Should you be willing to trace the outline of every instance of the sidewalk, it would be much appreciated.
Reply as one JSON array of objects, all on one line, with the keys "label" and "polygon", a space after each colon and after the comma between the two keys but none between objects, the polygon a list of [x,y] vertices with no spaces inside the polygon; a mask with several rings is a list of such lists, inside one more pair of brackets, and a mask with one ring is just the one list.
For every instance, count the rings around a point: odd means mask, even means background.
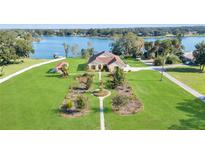
[{"label": "sidewalk", "polygon": [[205,103],[205,95],[202,94],[195,90],[183,83],[176,79],[170,75],[168,73],[164,72],[164,76],[166,77],[173,82],[185,90],[190,93],[194,96],[201,100]]}]

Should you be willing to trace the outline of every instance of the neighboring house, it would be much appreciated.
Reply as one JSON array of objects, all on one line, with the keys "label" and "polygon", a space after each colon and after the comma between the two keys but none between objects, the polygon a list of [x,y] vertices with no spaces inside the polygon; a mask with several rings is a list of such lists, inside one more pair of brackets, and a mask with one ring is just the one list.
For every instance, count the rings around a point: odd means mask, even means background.
[{"label": "neighboring house", "polygon": [[108,51],[104,51],[102,52],[101,52],[90,57],[89,61],[88,62],[88,66],[89,70],[94,70],[98,71],[99,70],[103,70],[112,72],[114,71],[116,67],[118,67],[122,69],[124,69],[126,66],[126,64],[121,60],[119,56],[115,55]]}]

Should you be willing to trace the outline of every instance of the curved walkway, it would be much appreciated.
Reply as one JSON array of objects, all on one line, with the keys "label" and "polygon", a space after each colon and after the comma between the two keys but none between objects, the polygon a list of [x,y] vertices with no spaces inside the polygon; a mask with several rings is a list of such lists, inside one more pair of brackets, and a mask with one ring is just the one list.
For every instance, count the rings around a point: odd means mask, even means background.
[{"label": "curved walkway", "polygon": [[66,58],[64,57],[62,58],[55,59],[40,63],[33,65],[23,69],[12,74],[4,78],[0,79],[0,84],[18,75],[32,69],[43,65],[58,61],[63,60]]}]

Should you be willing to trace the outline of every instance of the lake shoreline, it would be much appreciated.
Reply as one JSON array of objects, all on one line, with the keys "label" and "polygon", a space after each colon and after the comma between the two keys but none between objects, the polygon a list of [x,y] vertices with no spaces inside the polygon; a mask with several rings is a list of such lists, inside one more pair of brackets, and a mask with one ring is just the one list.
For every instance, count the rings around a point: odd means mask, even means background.
[{"label": "lake shoreline", "polygon": [[[78,48],[77,55],[80,55],[80,52],[82,48],[88,48],[87,44],[88,42],[92,42],[92,46],[96,52],[107,51],[111,50],[111,45],[113,41],[114,40],[107,37],[95,37],[75,36],[42,36],[40,37],[41,41],[39,42],[33,42],[33,47],[36,53],[32,54],[31,53],[31,58],[42,59],[52,59],[54,54],[58,55],[59,56],[64,56],[64,49],[62,44],[65,43],[69,44],[70,46],[78,44]],[[183,37],[182,38],[182,43],[185,47],[185,49],[184,53],[188,53],[192,52],[195,48],[195,45],[200,42],[205,40],[205,36],[185,36]],[[167,38],[173,38],[173,36],[168,36],[164,37],[148,37],[143,39],[147,42],[151,42]],[[73,58],[73,54],[70,52],[68,56]]]}]

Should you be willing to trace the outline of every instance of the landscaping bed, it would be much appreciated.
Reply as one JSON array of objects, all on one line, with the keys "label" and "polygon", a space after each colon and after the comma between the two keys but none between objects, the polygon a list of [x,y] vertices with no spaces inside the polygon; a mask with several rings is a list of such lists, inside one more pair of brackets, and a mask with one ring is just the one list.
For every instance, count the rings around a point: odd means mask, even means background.
[{"label": "landscaping bed", "polygon": [[67,95],[66,95],[62,104],[59,108],[60,114],[64,117],[79,117],[89,112],[88,103],[89,102],[88,97],[84,96],[87,93],[93,82],[93,75],[91,74],[85,73],[77,76],[76,79],[79,83],[76,83],[77,86],[71,87],[70,86],[69,91]]},{"label": "landscaping bed", "polygon": [[143,107],[142,103],[139,100],[135,95],[133,92],[131,87],[126,84],[124,84],[116,87],[117,96],[116,94],[116,96],[112,98],[112,110],[117,113],[121,115],[127,115],[134,114],[140,111]]},{"label": "landscaping bed", "polygon": [[103,97],[108,95],[109,93],[109,91],[103,89],[103,90],[98,89],[94,91],[93,94],[94,96],[99,97]]},{"label": "landscaping bed", "polygon": [[71,89],[71,90],[68,95],[64,98],[62,105],[61,104],[59,108],[60,114],[60,115],[64,117],[69,118],[79,117],[84,115],[89,112],[88,102],[88,98],[84,96],[83,97],[83,93],[80,94],[74,90]]}]

